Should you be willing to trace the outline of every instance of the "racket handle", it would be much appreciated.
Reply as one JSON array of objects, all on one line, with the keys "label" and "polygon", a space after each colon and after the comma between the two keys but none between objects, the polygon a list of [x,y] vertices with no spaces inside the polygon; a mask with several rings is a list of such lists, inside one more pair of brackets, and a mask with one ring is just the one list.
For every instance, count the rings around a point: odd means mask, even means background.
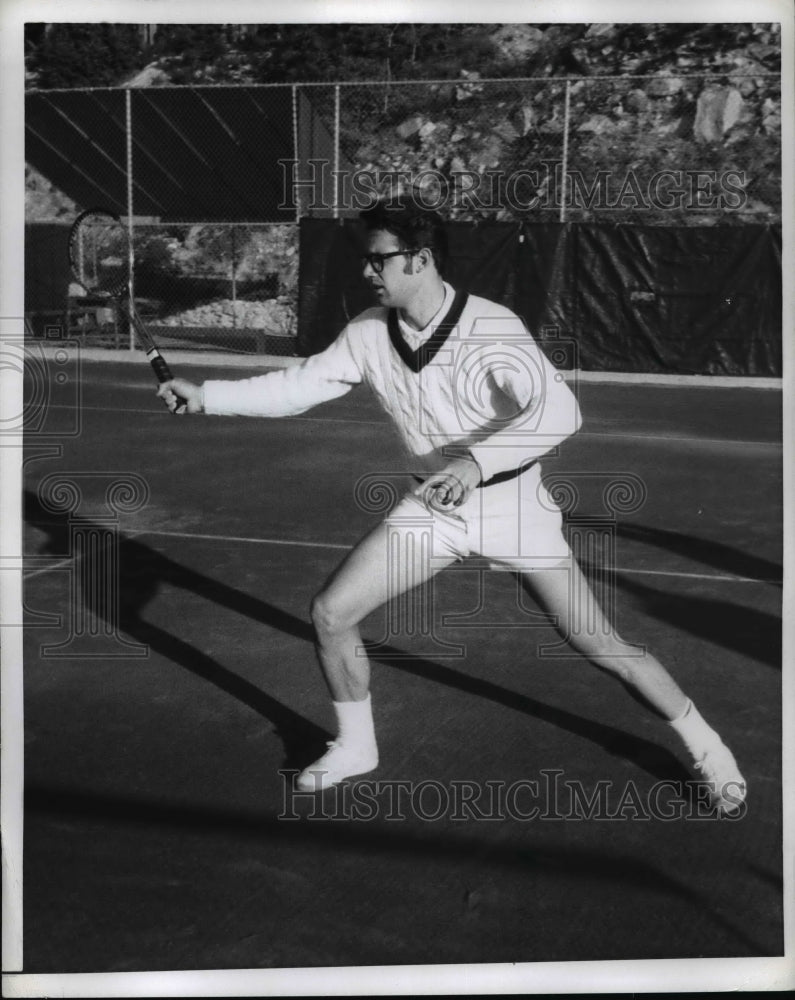
[{"label": "racket handle", "polygon": [[149,351],[148,356],[150,362],[159,383],[170,381],[173,377],[171,372],[167,364],[160,354],[156,351]]},{"label": "racket handle", "polygon": [[[173,376],[166,362],[156,349],[148,351],[147,355],[159,383],[163,383],[171,380]],[[181,408],[187,406],[187,400],[177,395],[175,409],[171,412],[175,413]]]}]

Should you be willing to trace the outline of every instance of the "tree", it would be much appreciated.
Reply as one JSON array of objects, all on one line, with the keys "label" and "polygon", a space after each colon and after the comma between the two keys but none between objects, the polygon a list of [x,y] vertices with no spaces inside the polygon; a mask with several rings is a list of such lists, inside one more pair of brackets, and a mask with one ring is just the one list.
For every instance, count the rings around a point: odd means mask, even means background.
[{"label": "tree", "polygon": [[137,25],[118,25],[107,23],[90,24],[80,23],[71,24],[59,23],[51,26],[32,55],[30,68],[38,73],[38,86],[44,89],[97,86],[112,86],[121,82],[129,74],[145,65],[146,55],[140,44]]}]

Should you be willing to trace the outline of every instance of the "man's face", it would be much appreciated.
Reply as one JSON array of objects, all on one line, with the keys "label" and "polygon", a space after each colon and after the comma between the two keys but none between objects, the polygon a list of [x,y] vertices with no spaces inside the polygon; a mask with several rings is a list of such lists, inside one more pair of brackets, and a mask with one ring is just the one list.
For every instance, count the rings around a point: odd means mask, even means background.
[{"label": "man's face", "polygon": [[[384,259],[381,271],[369,261],[365,261],[363,273],[365,279],[373,290],[379,304],[390,307],[401,307],[408,304],[418,287],[418,276],[416,272],[414,254],[407,251]],[[392,233],[380,229],[368,234],[366,252],[373,255],[384,254],[393,254],[402,249],[398,238]]]}]

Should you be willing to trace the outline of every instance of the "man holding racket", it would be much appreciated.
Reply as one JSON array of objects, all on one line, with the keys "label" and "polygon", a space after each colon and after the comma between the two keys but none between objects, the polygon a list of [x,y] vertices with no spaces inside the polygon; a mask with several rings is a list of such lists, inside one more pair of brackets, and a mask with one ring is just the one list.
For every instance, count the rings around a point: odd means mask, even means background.
[{"label": "man holding racket", "polygon": [[[581,426],[577,400],[513,312],[495,303],[453,288],[441,277],[447,252],[446,233],[439,215],[407,204],[392,208],[379,204],[361,213],[368,242],[362,270],[379,304],[353,319],[329,348],[293,367],[244,380],[205,382],[201,387],[181,378],[165,381],[158,391],[172,410],[184,399],[189,413],[277,416],[294,415],[348,392],[356,383],[367,382],[392,419],[408,453],[417,484],[376,527],[355,546],[312,602],[318,658],[332,698],[339,730],[327,753],[298,776],[298,788],[319,791],[379,765],[369,686],[370,673],[358,625],[372,611],[470,553],[484,556],[496,567],[520,573],[528,590],[576,651],[629,687],[679,734],[693,766],[710,790],[713,804],[720,813],[738,813],[745,798],[745,783],[732,754],[655,657],[626,643],[610,628],[564,538],[561,514],[542,485],[539,459]],[[420,543],[394,545],[394,538],[407,539],[420,527],[432,541],[430,554]]]}]

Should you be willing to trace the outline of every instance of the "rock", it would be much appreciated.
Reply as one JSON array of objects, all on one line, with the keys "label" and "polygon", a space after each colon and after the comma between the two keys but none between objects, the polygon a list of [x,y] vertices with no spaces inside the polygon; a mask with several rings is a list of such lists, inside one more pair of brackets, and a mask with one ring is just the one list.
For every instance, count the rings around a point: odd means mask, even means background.
[{"label": "rock", "polygon": [[743,216],[747,216],[768,218],[777,216],[777,210],[771,206],[757,199],[748,199],[743,205],[739,212]]},{"label": "rock", "polygon": [[419,132],[422,127],[424,119],[418,115],[413,115],[405,120],[397,126],[396,131],[397,135],[402,139],[407,139]]},{"label": "rock", "polygon": [[142,87],[161,86],[170,84],[170,76],[162,69],[158,63],[152,63],[140,71],[124,84],[128,87]]},{"label": "rock", "polygon": [[765,63],[770,70],[776,71],[779,67],[781,55],[778,47],[757,42],[748,45],[746,50],[749,55],[760,62]]},{"label": "rock", "polygon": [[234,326],[251,328],[278,335],[295,335],[297,324],[295,311],[286,299],[280,298],[260,301],[234,300],[223,299],[174,314],[159,320],[163,325],[170,326],[230,328]]},{"label": "rock", "polygon": [[600,24],[591,24],[585,34],[584,38],[605,38],[614,35],[615,31],[615,25],[610,23],[602,23]]},{"label": "rock", "polygon": [[781,116],[780,111],[776,111],[765,116],[762,121],[763,128],[768,134],[780,132],[781,126]]},{"label": "rock", "polygon": [[486,170],[498,167],[502,158],[503,146],[501,140],[495,134],[487,138],[478,150],[473,151],[470,157],[470,163],[472,168],[482,173]]},{"label": "rock", "polygon": [[429,89],[432,94],[436,95],[440,101],[450,103],[454,100],[455,94],[455,85],[451,83],[441,83],[430,85]]},{"label": "rock", "polygon": [[743,98],[737,89],[731,87],[726,96],[726,100],[723,115],[723,131],[725,132],[732,128],[738,120],[744,105]]},{"label": "rock", "polygon": [[519,132],[511,122],[507,120],[502,120],[496,125],[493,130],[495,134],[506,141],[511,142],[515,141],[519,136]]},{"label": "rock", "polygon": [[29,222],[47,221],[66,218],[73,219],[78,210],[74,202],[69,198],[34,168],[28,165],[25,169],[25,219]]},{"label": "rock", "polygon": [[684,85],[683,79],[668,74],[650,78],[646,86],[645,91],[648,96],[657,98],[670,96],[676,93],[682,89]]},{"label": "rock", "polygon": [[510,122],[520,136],[526,136],[532,127],[534,118],[534,110],[530,105],[526,104],[513,111],[510,117]]},{"label": "rock", "polygon": [[732,127],[738,119],[744,103],[741,95],[737,89],[708,84],[698,97],[696,114],[693,130],[696,142],[715,142],[720,140],[726,131]]},{"label": "rock", "polygon": [[643,90],[635,88],[628,93],[624,101],[624,105],[627,110],[637,113],[642,112],[647,110],[649,106],[649,98]]},{"label": "rock", "polygon": [[743,98],[749,97],[756,89],[756,81],[752,78],[748,78],[741,81],[738,86],[738,90]]},{"label": "rock", "polygon": [[591,74],[590,63],[587,50],[582,45],[572,45],[562,53],[568,66],[573,73],[582,76],[587,76]]},{"label": "rock", "polygon": [[430,121],[426,121],[419,127],[418,134],[421,140],[424,140],[432,136],[436,129],[436,124]]},{"label": "rock", "polygon": [[[660,135],[678,135],[682,134],[682,128],[683,118],[674,118],[669,121],[659,126],[658,131]],[[689,134],[689,128],[686,134]]]},{"label": "rock", "polygon": [[[455,97],[458,102],[463,101],[468,99],[477,93],[481,93],[484,89],[484,84],[470,83],[460,84],[456,87]],[[476,81],[480,79],[480,73],[477,71],[468,71],[462,68],[459,75],[465,80],[472,81]]]},{"label": "rock", "polygon": [[525,60],[539,49],[544,39],[544,32],[533,25],[516,23],[503,25],[491,34],[490,38],[494,45],[499,59],[503,61],[512,62]]},{"label": "rock", "polygon": [[596,134],[601,134],[612,129],[613,123],[610,118],[604,115],[597,114],[592,116],[577,128],[577,132],[590,132]]}]

